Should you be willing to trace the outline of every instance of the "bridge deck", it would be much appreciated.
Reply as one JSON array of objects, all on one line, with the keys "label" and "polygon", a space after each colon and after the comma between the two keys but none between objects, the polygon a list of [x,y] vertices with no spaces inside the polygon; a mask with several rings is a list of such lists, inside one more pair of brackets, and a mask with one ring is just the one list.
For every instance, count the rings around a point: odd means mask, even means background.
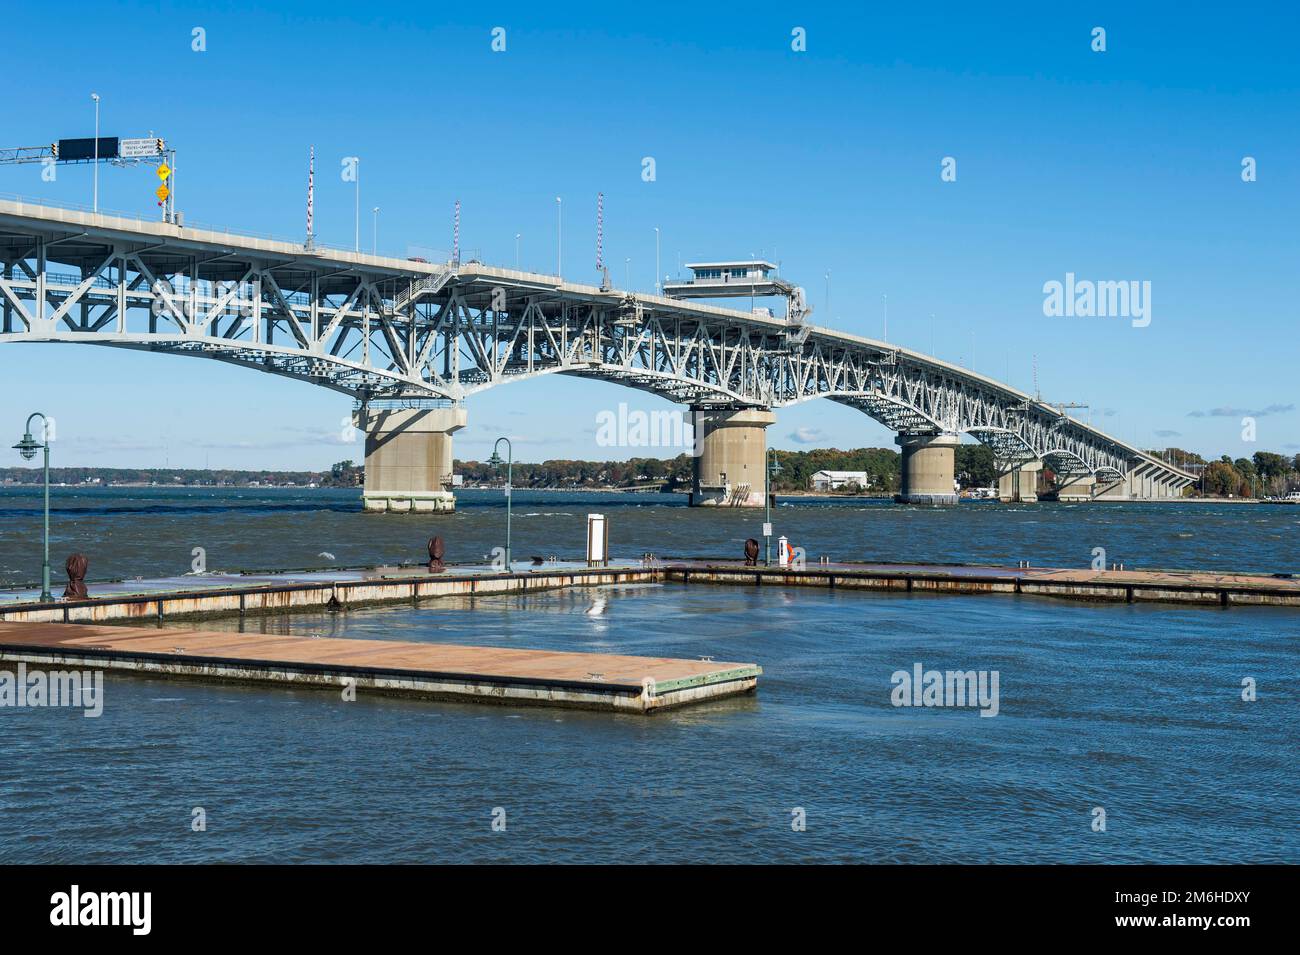
[{"label": "bridge deck", "polygon": [[641,713],[755,690],[761,668],[754,664],[621,655],[357,639],[294,637],[195,630],[47,623],[0,623],[0,660],[55,669],[119,670],[159,676],[225,681],[307,685],[339,691],[354,679],[358,697],[368,692],[413,694],[439,699],[518,704],[537,704]]}]

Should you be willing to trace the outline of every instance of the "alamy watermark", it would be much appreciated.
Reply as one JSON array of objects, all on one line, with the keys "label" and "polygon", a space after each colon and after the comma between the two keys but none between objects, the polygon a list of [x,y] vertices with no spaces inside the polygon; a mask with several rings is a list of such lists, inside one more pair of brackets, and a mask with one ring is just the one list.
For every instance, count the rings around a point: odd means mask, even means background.
[{"label": "alamy watermark", "polygon": [[621,402],[615,411],[604,409],[596,414],[596,444],[602,447],[679,449],[697,457],[700,453],[697,430],[691,420],[690,413],[677,410],[663,410],[647,411],[629,408],[625,402]]},{"label": "alamy watermark", "polygon": [[97,718],[103,714],[104,685],[103,671],[45,671],[37,669],[29,671],[25,663],[19,663],[16,671],[0,670],[0,707],[24,708],[45,707],[83,708],[84,718]]},{"label": "alamy watermark", "polygon": [[954,671],[924,670],[923,665],[917,661],[911,671],[897,670],[891,676],[891,683],[895,686],[891,693],[891,704],[896,707],[979,707],[981,717],[995,717],[1000,710],[1000,671]]},{"label": "alamy watermark", "polygon": [[1074,272],[1067,272],[1064,281],[1050,280],[1043,285],[1043,314],[1047,317],[1097,317],[1130,318],[1133,327],[1147,327],[1151,321],[1151,284],[1150,280],[1112,281],[1077,280]]},{"label": "alamy watermark", "polygon": [[100,926],[130,927],[134,936],[150,935],[152,892],[129,891],[107,892],[83,891],[74,883],[67,892],[57,892],[50,896],[51,909],[49,920],[51,925],[57,927]]}]

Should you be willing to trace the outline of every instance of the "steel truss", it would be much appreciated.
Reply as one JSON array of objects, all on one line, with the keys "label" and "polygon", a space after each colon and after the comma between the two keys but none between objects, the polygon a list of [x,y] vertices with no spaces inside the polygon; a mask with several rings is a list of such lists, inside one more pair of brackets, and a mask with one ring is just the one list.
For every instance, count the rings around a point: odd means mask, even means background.
[{"label": "steel truss", "polygon": [[75,342],[211,358],[320,385],[364,401],[427,398],[457,401],[496,385],[555,373],[610,380],[692,406],[776,408],[824,397],[857,408],[902,435],[968,433],[993,448],[1005,470],[1040,459],[1060,475],[1119,480],[1138,469],[1173,494],[1196,478],[1005,385],[918,353],[797,322],[653,296],[638,296],[475,263],[436,265],[333,252],[309,253],[300,247],[123,220],[112,226],[68,223],[78,215],[60,210],[57,222],[0,204],[0,342]]}]

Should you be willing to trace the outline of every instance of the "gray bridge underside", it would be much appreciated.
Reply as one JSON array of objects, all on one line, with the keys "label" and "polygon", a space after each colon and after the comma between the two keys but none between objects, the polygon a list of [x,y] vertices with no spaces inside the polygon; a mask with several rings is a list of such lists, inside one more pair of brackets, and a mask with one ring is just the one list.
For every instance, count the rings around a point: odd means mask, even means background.
[{"label": "gray bridge underside", "polygon": [[857,408],[901,435],[967,433],[991,447],[1004,470],[1040,460],[1065,480],[1092,477],[1101,484],[1141,478],[1173,496],[1196,477],[1092,428],[1014,388],[923,354],[808,324],[691,302],[577,284],[550,276],[490,267],[477,262],[432,264],[333,250],[306,251],[303,245],[0,200],[0,342],[75,342],[210,358],[305,381],[364,399],[442,398],[456,402],[495,385],[556,373],[613,381],[695,407],[780,408],[823,397]]}]

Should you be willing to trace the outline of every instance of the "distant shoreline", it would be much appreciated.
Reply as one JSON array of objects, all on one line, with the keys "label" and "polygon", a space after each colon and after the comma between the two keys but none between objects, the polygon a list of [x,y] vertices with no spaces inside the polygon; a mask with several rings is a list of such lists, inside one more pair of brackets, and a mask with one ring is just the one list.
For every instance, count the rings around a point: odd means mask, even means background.
[{"label": "distant shoreline", "polygon": [[[361,487],[346,487],[334,485],[286,485],[264,484],[254,485],[214,484],[146,483],[127,482],[106,484],[79,484],[51,483],[51,488],[80,490],[117,489],[245,490],[252,491],[362,491]],[[689,494],[688,490],[661,490],[609,486],[587,487],[532,487],[514,486],[515,491],[541,491],[559,493],[634,493],[648,496]],[[776,496],[784,498],[803,498],[823,500],[887,500],[893,497],[892,492],[852,494],[796,490],[776,490]],[[1259,498],[1187,497],[1171,503],[1222,504],[1252,504],[1285,503]],[[38,483],[0,482],[0,489],[20,488],[38,491],[42,485]],[[501,491],[502,486],[475,486],[455,488],[456,491]],[[1069,502],[1074,503],[1136,503],[1131,501],[1099,499],[1091,502]],[[963,497],[962,500],[985,500],[989,499]]]}]

